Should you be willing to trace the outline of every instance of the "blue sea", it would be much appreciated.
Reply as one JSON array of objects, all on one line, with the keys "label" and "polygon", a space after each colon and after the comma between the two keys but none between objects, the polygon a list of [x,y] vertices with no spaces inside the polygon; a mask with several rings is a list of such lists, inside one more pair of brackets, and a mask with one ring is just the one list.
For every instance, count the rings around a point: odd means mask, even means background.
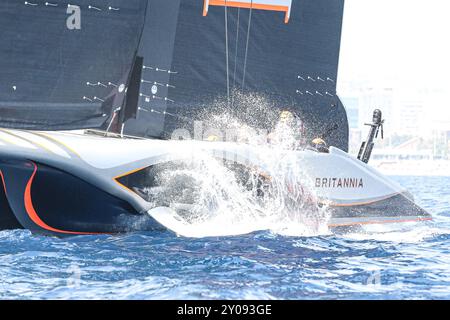
[{"label": "blue sea", "polygon": [[434,221],[393,226],[373,226],[345,234],[323,234],[309,237],[285,236],[269,231],[261,231],[241,236],[195,239],[178,237],[168,232],[138,233],[115,236],[84,236],[61,239],[34,235],[22,230],[0,232],[0,299],[450,299],[450,177],[392,177],[415,194],[417,202],[433,214]]}]

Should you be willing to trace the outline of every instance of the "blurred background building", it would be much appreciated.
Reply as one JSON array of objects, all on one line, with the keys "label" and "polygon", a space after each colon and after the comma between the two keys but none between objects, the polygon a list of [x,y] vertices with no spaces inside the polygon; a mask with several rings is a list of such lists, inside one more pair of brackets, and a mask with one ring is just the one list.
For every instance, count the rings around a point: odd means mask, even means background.
[{"label": "blurred background building", "polygon": [[369,128],[363,124],[371,121],[372,113],[376,107],[382,110],[386,121],[384,128],[384,140],[378,140],[373,154],[373,163],[382,167],[390,163],[402,162],[402,168],[414,164],[429,171],[439,167],[450,176],[450,42],[444,40],[450,27],[450,19],[446,18],[450,10],[450,0],[430,0],[425,3],[420,0],[380,0],[376,1],[364,0],[346,0],[342,38],[342,45],[339,72],[338,93],[347,109],[350,129],[350,152],[356,155],[362,141],[366,139]]}]

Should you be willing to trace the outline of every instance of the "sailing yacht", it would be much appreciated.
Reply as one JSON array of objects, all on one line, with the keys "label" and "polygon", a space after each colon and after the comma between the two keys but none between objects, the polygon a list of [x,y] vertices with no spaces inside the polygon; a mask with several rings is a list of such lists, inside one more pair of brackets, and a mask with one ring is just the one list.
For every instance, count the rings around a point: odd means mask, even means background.
[{"label": "sailing yacht", "polygon": [[42,1],[2,0],[0,4],[1,49],[0,56],[0,229],[26,228],[35,233],[63,236],[168,229],[182,235],[190,220],[185,214],[194,203],[174,203],[172,196],[154,198],[155,191],[193,194],[189,184],[163,185],[158,173],[178,167],[185,160],[202,153],[220,161],[240,175],[255,178],[252,187],[258,199],[268,195],[278,174],[269,155],[274,153],[271,147],[236,141],[204,141],[204,132],[198,133],[199,124],[213,127],[218,115],[229,115],[221,125],[223,130],[235,120],[256,129],[271,130],[281,111],[288,111],[302,120],[304,142],[319,139],[327,144],[325,149],[309,145],[295,150],[281,150],[274,152],[291,160],[289,170],[301,169],[302,181],[288,182],[282,188],[302,191],[290,198],[290,208],[302,209],[296,203],[312,202],[331,213],[328,226],[332,228],[367,224],[430,220],[430,215],[414,202],[409,192],[368,165],[374,138],[382,123],[380,112],[371,125],[369,137],[358,156],[348,154],[348,124],[345,108],[336,93],[336,87],[344,0],[248,0],[232,1],[204,0],[106,0]]}]

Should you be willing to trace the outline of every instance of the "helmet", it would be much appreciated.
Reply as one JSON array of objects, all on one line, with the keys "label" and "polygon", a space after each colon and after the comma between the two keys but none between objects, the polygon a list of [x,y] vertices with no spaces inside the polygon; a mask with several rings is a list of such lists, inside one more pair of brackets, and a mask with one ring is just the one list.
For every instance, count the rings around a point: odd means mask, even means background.
[{"label": "helmet", "polygon": [[280,121],[285,122],[287,122],[293,120],[294,116],[291,112],[287,110],[283,110],[280,115]]}]

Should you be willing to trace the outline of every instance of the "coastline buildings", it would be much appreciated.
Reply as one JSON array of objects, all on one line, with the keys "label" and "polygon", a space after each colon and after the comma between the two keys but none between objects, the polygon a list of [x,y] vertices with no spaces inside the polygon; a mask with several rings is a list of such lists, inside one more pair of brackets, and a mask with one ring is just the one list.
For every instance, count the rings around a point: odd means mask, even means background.
[{"label": "coastline buildings", "polygon": [[374,153],[374,157],[383,158],[383,157],[400,160],[404,154],[408,159],[450,159],[450,103],[446,102],[445,90],[416,88],[405,89],[391,81],[387,81],[388,85],[381,85],[365,80],[357,81],[341,82],[338,93],[347,109],[350,131],[350,151],[353,155],[358,153],[361,142],[365,140],[368,132],[368,127],[363,124],[371,121],[373,110],[377,108],[381,109],[385,120],[384,131],[384,140],[378,140]]}]

